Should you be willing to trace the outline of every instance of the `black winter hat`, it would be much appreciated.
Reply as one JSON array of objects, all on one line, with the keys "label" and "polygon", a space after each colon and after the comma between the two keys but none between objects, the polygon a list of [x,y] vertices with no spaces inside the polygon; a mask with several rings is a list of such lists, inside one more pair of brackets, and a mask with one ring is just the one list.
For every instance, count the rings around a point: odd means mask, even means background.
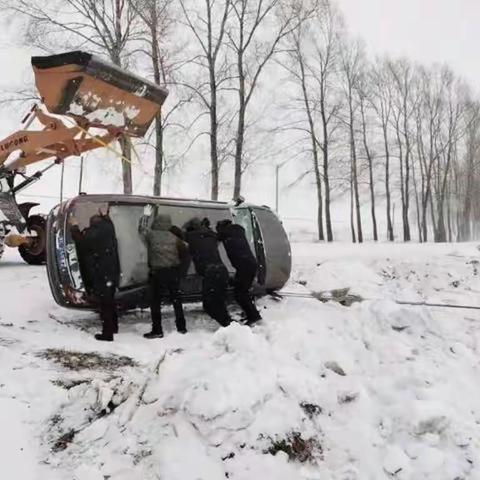
[{"label": "black winter hat", "polygon": [[218,222],[217,222],[216,226],[216,230],[219,231],[223,229],[232,224],[232,221],[229,219],[225,219]]}]

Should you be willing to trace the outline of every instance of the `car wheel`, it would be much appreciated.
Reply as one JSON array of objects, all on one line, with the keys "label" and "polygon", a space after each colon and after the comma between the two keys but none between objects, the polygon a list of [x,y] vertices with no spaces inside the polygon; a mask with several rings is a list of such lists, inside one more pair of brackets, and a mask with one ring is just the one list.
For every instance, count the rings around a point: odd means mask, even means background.
[{"label": "car wheel", "polygon": [[34,239],[29,245],[21,245],[19,248],[19,253],[25,262],[31,265],[41,265],[45,263],[46,259],[46,218],[41,215],[33,215],[27,218],[27,229],[34,238]]},{"label": "car wheel", "polygon": [[6,232],[5,227],[3,223],[0,223],[0,259],[2,258],[4,251],[5,246],[4,241],[5,236]]}]

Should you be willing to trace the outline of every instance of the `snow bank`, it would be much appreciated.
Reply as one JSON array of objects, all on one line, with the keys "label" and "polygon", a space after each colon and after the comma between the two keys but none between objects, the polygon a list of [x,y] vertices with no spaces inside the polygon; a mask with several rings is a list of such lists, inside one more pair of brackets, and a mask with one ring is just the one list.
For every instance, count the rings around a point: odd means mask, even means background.
[{"label": "snow bank", "polygon": [[[115,480],[130,478],[177,480],[196,480],[276,478],[295,479],[366,479],[383,478],[452,480],[480,474],[475,462],[480,448],[476,424],[480,412],[477,400],[480,388],[472,379],[478,375],[476,352],[466,346],[468,333],[457,330],[456,338],[451,336],[451,330],[423,309],[411,310],[386,301],[358,305],[351,309],[288,298],[279,310],[272,306],[264,325],[252,329],[234,324],[184,350],[174,349],[159,353],[162,362],[132,373],[133,381],[76,387],[60,413],[73,409],[76,420],[79,412],[104,408],[114,395],[122,399],[113,412],[85,424],[67,449],[54,457],[58,463],[75,465],[78,480],[90,480],[93,466],[103,475]],[[305,463],[290,461],[287,454],[272,447],[287,439],[292,432],[298,432],[303,440],[316,439],[318,446]],[[99,388],[109,392],[99,404]]]},{"label": "snow bank", "polygon": [[[0,285],[12,292],[29,282],[34,306],[22,308],[10,295],[1,314],[0,330],[0,353],[4,353],[0,394],[19,412],[9,420],[14,458],[22,436],[29,432],[39,451],[25,450],[25,480],[41,460],[48,472],[35,477],[63,480],[214,480],[227,478],[237,480],[275,479],[286,480],[447,480],[480,478],[480,434],[479,376],[480,314],[474,311],[428,309],[395,304],[393,298],[435,299],[474,304],[479,286],[473,246],[438,249],[408,246],[401,255],[376,247],[323,249],[302,245],[299,255],[294,248],[295,271],[289,289],[301,292],[348,288],[371,299],[348,307],[306,298],[264,299],[260,302],[265,322],[252,329],[236,324],[219,330],[199,313],[188,310],[190,333],[185,336],[169,333],[160,341],[145,341],[140,334],[148,329],[148,316],[134,315],[123,319],[115,344],[97,344],[90,335],[96,330],[91,315],[58,310],[47,299],[42,275],[32,280],[33,269],[10,266],[0,272]],[[70,372],[49,360],[39,360],[37,353],[49,347],[131,356],[136,363],[107,371],[91,369]],[[51,384],[52,380],[66,379],[67,390]],[[17,402],[30,404],[30,414],[19,408]],[[166,333],[173,327],[167,314]]]}]

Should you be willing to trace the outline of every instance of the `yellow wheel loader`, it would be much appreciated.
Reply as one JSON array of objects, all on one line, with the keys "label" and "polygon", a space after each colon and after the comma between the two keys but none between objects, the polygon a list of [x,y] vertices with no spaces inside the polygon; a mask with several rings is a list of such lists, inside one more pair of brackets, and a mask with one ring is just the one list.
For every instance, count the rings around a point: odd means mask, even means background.
[{"label": "yellow wheel loader", "polygon": [[[86,52],[76,51],[50,56],[32,57],[32,65],[37,89],[42,100],[41,105],[35,105],[22,120],[23,129],[0,141],[0,258],[5,245],[18,248],[23,259],[30,264],[41,264],[45,262],[45,217],[41,215],[30,215],[30,211],[37,203],[17,203],[16,194],[41,178],[46,171],[68,158],[99,148],[106,148],[117,139],[144,136],[169,93],[165,89]],[[47,166],[31,175],[26,175],[26,167],[45,160],[53,160]],[[42,130],[28,130],[35,120],[43,126]]]}]

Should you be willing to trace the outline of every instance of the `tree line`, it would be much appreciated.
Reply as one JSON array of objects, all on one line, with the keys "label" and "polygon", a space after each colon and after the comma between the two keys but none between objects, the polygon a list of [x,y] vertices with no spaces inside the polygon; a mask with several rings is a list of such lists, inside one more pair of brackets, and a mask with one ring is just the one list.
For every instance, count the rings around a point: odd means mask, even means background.
[{"label": "tree line", "polygon": [[[218,200],[222,174],[231,176],[233,198],[241,196],[244,171],[253,167],[262,153],[255,146],[260,129],[272,146],[283,136],[290,140],[280,159],[294,158],[300,181],[311,177],[316,194],[318,240],[334,241],[332,203],[336,197],[349,198],[349,220],[352,242],[362,242],[367,237],[375,240],[466,241],[480,237],[480,155],[480,102],[468,85],[446,65],[425,66],[405,59],[369,58],[361,41],[351,38],[336,5],[328,0],[0,0],[2,8],[26,20],[25,43],[46,52],[82,48],[101,54],[120,67],[140,69],[155,82],[167,86],[173,94],[156,120],[149,139],[154,152],[153,195],[161,195],[164,172],[181,157],[188,157],[192,145],[208,138],[210,197]],[[263,116],[257,105],[268,90],[272,75],[281,78],[278,107],[284,114],[269,119],[269,128],[258,128]],[[124,193],[132,193],[131,144],[126,139],[121,142]],[[185,138],[185,148],[173,155],[170,146],[179,137]],[[273,154],[268,161],[279,162]]]}]

